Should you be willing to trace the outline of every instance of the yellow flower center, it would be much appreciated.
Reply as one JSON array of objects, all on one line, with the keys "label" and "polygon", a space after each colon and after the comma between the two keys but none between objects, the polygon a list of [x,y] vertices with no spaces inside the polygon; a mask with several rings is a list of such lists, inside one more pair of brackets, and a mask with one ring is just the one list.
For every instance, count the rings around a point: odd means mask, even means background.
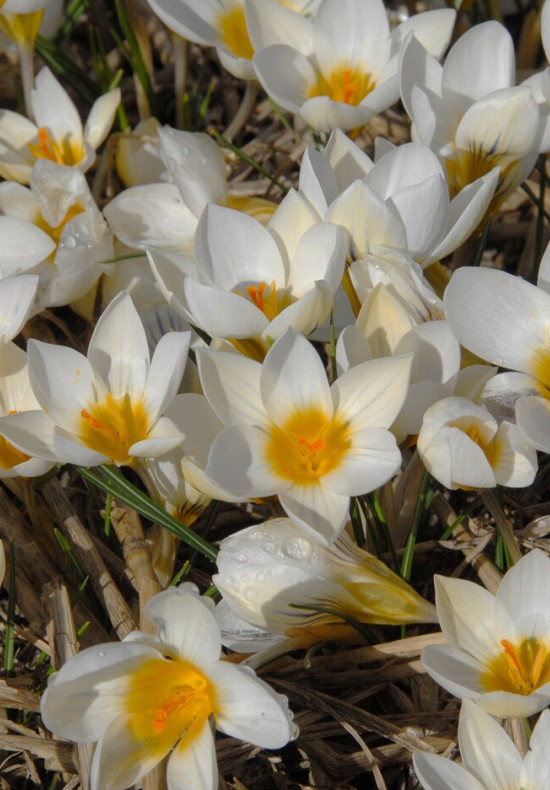
[{"label": "yellow flower center", "polygon": [[69,139],[63,139],[62,143],[55,141],[49,132],[46,127],[39,127],[37,135],[37,143],[28,143],[27,147],[30,153],[37,159],[45,159],[60,164],[71,166],[77,165],[81,162],[85,155],[85,151],[82,145],[78,144],[72,144]]},{"label": "yellow flower center", "polygon": [[348,67],[344,67],[333,71],[327,79],[320,73],[316,84],[309,90],[308,95],[310,99],[317,96],[327,96],[334,101],[354,105],[358,105],[375,86],[369,75]]},{"label": "yellow flower center", "polygon": [[235,5],[219,17],[218,24],[221,41],[230,52],[235,56],[250,60],[254,54],[254,50],[249,37],[246,22],[244,5]]},{"label": "yellow flower center", "polygon": [[29,460],[30,457],[17,449],[7,440],[4,437],[0,436],[0,468],[4,470],[12,469],[15,466]]},{"label": "yellow flower center", "polygon": [[108,393],[104,402],[100,403],[94,403],[89,410],[83,409],[80,414],[81,419],[78,433],[80,438],[87,447],[106,456],[116,463],[128,465],[133,465],[133,457],[129,455],[129,448],[137,442],[146,438],[150,428],[149,418],[141,401],[133,403],[129,394],[116,398]]},{"label": "yellow flower center", "polygon": [[140,755],[149,756],[157,753],[159,761],[181,738],[188,745],[200,732],[210,716],[214,714],[216,705],[214,688],[204,674],[195,666],[184,661],[175,661],[152,657],[145,660],[138,671],[132,675],[129,689],[125,698],[125,709],[130,718],[133,738],[138,746],[131,754],[132,760],[139,759]]},{"label": "yellow flower center", "polygon": [[[29,48],[33,46],[40,28],[44,14],[44,8],[40,10],[28,13],[24,13],[0,12],[0,28],[14,43],[22,45]],[[6,0],[0,0],[0,9],[4,6]]]},{"label": "yellow flower center", "polygon": [[276,475],[297,484],[316,484],[320,478],[338,468],[351,445],[347,423],[329,417],[314,406],[297,412],[289,418],[282,428],[272,426],[266,452],[268,461]]},{"label": "yellow flower center", "polygon": [[272,281],[270,285],[265,282],[261,282],[256,285],[250,285],[246,287],[246,293],[250,301],[263,312],[267,319],[271,321],[291,304],[290,292],[286,289],[277,289],[275,281]]},{"label": "yellow flower center", "polygon": [[455,197],[463,188],[477,179],[487,174],[498,165],[501,170],[494,196],[487,213],[494,211],[507,195],[511,186],[509,175],[517,163],[502,151],[494,150],[487,150],[481,145],[474,145],[469,149],[457,149],[454,158],[447,158],[445,162],[449,183],[449,189],[451,198]]},{"label": "yellow flower center", "polygon": [[532,355],[530,362],[530,367],[533,377],[543,384],[546,389],[542,391],[543,396],[550,397],[550,393],[547,391],[550,386],[550,346],[544,346],[536,349],[536,350]]},{"label": "yellow flower center", "polygon": [[464,432],[473,442],[479,446],[484,453],[490,465],[494,468],[498,462],[502,448],[501,442],[496,436],[490,439],[487,439],[481,426],[472,421],[471,417],[463,417],[449,423],[449,427],[454,427]]},{"label": "yellow flower center", "polygon": [[[38,227],[52,238],[57,247],[60,241],[62,233],[67,223],[80,214],[84,212],[84,210],[79,204],[75,204],[69,208],[69,209],[62,221],[56,226],[50,226],[41,215],[35,222]],[[51,255],[52,259],[55,255],[55,249]]]},{"label": "yellow flower center", "polygon": [[488,669],[482,676],[481,682],[486,692],[504,691],[527,696],[535,690],[550,681],[550,647],[536,638],[528,638],[515,645],[506,639],[501,639],[502,652],[495,658],[490,661]]}]

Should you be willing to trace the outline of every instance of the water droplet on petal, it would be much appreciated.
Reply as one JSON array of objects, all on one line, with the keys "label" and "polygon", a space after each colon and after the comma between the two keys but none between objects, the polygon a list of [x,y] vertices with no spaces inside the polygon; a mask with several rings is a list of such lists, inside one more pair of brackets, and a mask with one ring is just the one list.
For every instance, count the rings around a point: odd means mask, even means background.
[{"label": "water droplet on petal", "polygon": [[284,551],[287,556],[293,559],[300,560],[304,560],[308,558],[312,549],[311,543],[306,538],[300,537],[287,539],[284,544]]}]

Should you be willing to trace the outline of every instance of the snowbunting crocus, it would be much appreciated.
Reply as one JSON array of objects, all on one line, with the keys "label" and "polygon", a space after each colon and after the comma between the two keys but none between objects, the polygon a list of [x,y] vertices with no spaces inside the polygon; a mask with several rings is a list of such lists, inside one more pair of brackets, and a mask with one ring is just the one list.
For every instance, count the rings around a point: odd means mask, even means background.
[{"label": "snowbunting crocus", "polygon": [[120,643],[108,643],[89,648],[76,655],[51,677],[41,702],[41,715],[46,726],[53,732],[80,743],[96,742],[90,777],[91,790],[123,790],[132,786],[168,756],[166,776],[168,790],[216,790],[219,782],[213,728],[266,749],[280,749],[298,734],[285,698],[276,693],[250,670],[220,660],[221,644],[220,632],[213,613],[213,601],[199,596],[197,588],[189,583],[162,592],[151,599],[144,610],[156,629],[155,638],[135,631]]},{"label": "snowbunting crocus", "polygon": [[[12,339],[20,332],[31,313],[38,285],[38,276],[22,274],[13,276],[4,276],[0,278],[0,346]],[[0,251],[0,272],[3,272],[3,257]]]},{"label": "snowbunting crocus", "polygon": [[550,785],[550,762],[548,758],[548,744],[550,737],[550,711],[543,711],[532,733],[527,754],[521,754],[512,740],[500,725],[477,705],[468,700],[463,700],[459,719],[458,736],[462,765],[441,756],[418,752],[413,755],[413,765],[417,776],[425,790],[498,790],[522,788],[522,790],[544,790]]},{"label": "snowbunting crocus", "polygon": [[426,410],[417,442],[418,452],[427,470],[448,489],[491,488],[500,485],[512,487],[525,487],[533,482],[538,467],[536,451],[516,424],[505,421],[499,425],[497,421],[483,405],[474,404],[466,398],[450,397],[438,401]]},{"label": "snowbunting crocus", "polygon": [[473,699],[487,712],[498,717],[524,717],[539,712],[550,704],[550,614],[548,608],[550,589],[550,557],[536,549],[531,551],[505,574],[494,596],[477,583],[435,575],[436,606],[440,624],[449,646],[429,646],[422,652],[422,662],[429,675],[446,690],[458,697]]},{"label": "snowbunting crocus", "polygon": [[420,38],[436,58],[441,56],[449,42],[455,18],[453,9],[441,9],[417,14],[391,31],[385,7],[381,0],[322,0],[312,20],[313,37],[307,37],[303,45],[296,41],[265,47],[254,56],[253,61],[258,78],[265,90],[280,106],[303,117],[313,128],[326,132],[336,128],[350,130],[361,126],[378,113],[390,107],[398,98],[397,72],[399,51],[406,36],[411,33]]},{"label": "snowbunting crocus", "polygon": [[28,341],[29,374],[34,393],[43,411],[35,415],[31,425],[24,413],[10,415],[4,420],[3,433],[27,453],[41,455],[49,431],[51,446],[61,460],[86,466],[108,463],[136,466],[139,458],[156,457],[178,446],[184,438],[172,421],[162,415],[175,396],[183,374],[190,338],[189,332],[173,332],[160,339],[150,362],[148,343],[142,323],[130,297],[123,292],[111,302],[98,321],[90,342],[87,357],[72,349],[35,340]]},{"label": "snowbunting crocus", "polygon": [[512,38],[503,25],[493,20],[475,26],[460,37],[448,53],[443,67],[429,54],[421,43],[413,38],[405,44],[400,67],[401,94],[404,105],[413,122],[413,138],[427,145],[439,156],[447,171],[451,195],[455,195],[465,186],[498,166],[500,170],[498,184],[490,210],[494,210],[530,173],[540,152],[547,150],[550,143],[546,134],[547,109],[538,103],[535,89],[528,84],[515,86],[515,62]]},{"label": "snowbunting crocus", "polygon": [[36,86],[31,95],[31,101],[35,123],[10,110],[0,110],[0,176],[23,183],[29,182],[33,166],[37,160],[44,159],[65,165],[73,166],[83,171],[89,170],[95,160],[95,151],[105,139],[111,128],[120,99],[120,91],[117,87],[98,98],[92,107],[84,128],[72,100],[48,68],[44,67],[36,77]]},{"label": "snowbunting crocus", "polygon": [[464,267],[454,273],[445,293],[444,304],[446,316],[455,335],[466,348],[493,364],[517,371],[524,376],[505,374],[510,382],[507,399],[515,403],[515,415],[517,423],[527,436],[534,447],[545,452],[550,452],[550,367],[548,317],[550,313],[550,247],[546,252],[540,267],[537,286],[502,271]]},{"label": "snowbunting crocus", "polygon": [[227,427],[214,439],[205,472],[216,484],[244,499],[277,495],[284,510],[304,533],[329,545],[343,531],[348,515],[350,497],[372,491],[389,480],[400,468],[401,456],[393,436],[387,429],[397,415],[406,397],[410,366],[410,356],[376,360],[357,366],[329,385],[323,365],[313,346],[301,335],[289,328],[271,347],[262,364],[234,353],[198,349],[197,357],[202,388],[214,411]]},{"label": "snowbunting crocus", "polygon": [[340,282],[344,267],[344,244],[341,231],[333,225],[318,222],[305,202],[295,191],[290,191],[278,208],[266,228],[250,217],[235,210],[214,205],[207,206],[198,225],[195,247],[195,276],[187,276],[172,263],[154,256],[154,269],[171,305],[182,313],[187,320],[213,337],[228,338],[241,352],[262,360],[270,344],[290,326],[304,334],[310,334],[330,313],[335,292]]},{"label": "snowbunting crocus", "polygon": [[[101,262],[113,258],[112,234],[91,194],[84,175],[76,169],[44,160],[36,163],[28,188],[11,180],[0,183],[0,223],[4,226],[3,239],[6,248],[0,253],[0,268],[5,275],[13,273],[10,266],[39,276],[39,283],[33,309],[35,313],[52,306],[63,306],[83,296],[110,266]],[[26,252],[23,241],[28,245]]]},{"label": "snowbunting crocus", "polygon": [[304,534],[290,519],[278,518],[237,532],[222,541],[217,559],[218,573],[212,580],[235,615],[256,627],[277,634],[318,638],[338,638],[339,631],[345,631],[344,618],[349,617],[361,623],[382,624],[402,624],[437,621],[435,608],[421,597],[405,582],[374,556],[354,545],[345,532],[329,548]]},{"label": "snowbunting crocus", "polygon": [[236,195],[228,189],[225,160],[220,147],[206,134],[181,131],[165,127],[157,130],[157,141],[166,170],[166,180],[132,186],[115,197],[104,209],[105,216],[119,238],[128,245],[140,249],[160,252],[177,261],[193,258],[193,246],[197,224],[206,206],[210,203],[226,205],[249,214],[261,221],[267,221],[277,207],[272,201],[254,197],[246,198]]},{"label": "snowbunting crocus", "polygon": [[300,173],[300,193],[309,200],[325,221],[337,224],[346,231],[348,239],[348,258],[352,261],[364,259],[386,260],[397,254],[416,260],[425,267],[454,251],[475,231],[490,204],[497,185],[499,173],[496,169],[476,179],[451,200],[444,170],[437,156],[426,146],[419,143],[410,143],[394,147],[385,141],[378,140],[374,163],[340,132],[334,131],[323,153],[308,148]]}]

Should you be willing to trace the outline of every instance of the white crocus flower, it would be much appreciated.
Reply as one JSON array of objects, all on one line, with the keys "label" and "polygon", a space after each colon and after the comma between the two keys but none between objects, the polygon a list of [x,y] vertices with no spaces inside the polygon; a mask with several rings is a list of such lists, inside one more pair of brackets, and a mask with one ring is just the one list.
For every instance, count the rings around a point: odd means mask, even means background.
[{"label": "white crocus flower", "polygon": [[172,421],[162,415],[175,396],[180,383],[187,357],[190,332],[172,332],[161,339],[150,362],[148,345],[143,325],[129,295],[122,293],[110,303],[99,319],[89,344],[88,358],[71,348],[30,340],[28,346],[28,361],[31,386],[44,413],[35,414],[31,425],[23,412],[5,418],[2,431],[10,440],[30,454],[40,455],[49,441],[59,458],[65,461],[86,466],[108,463],[123,465],[136,465],[139,458],[156,457],[178,446],[184,438]]},{"label": "white crocus flower", "polygon": [[435,609],[377,558],[353,544],[345,532],[329,548],[306,535],[289,519],[279,518],[237,532],[222,541],[217,559],[218,574],[213,577],[213,582],[234,614],[257,628],[290,637],[310,634],[313,640],[329,635],[336,639],[344,624],[342,618],[350,617],[361,623],[380,624],[401,624],[437,621]]},{"label": "white crocus flower", "polygon": [[300,174],[300,193],[309,200],[325,221],[335,223],[346,230],[348,238],[348,256],[353,260],[389,260],[396,255],[404,255],[426,266],[453,252],[475,231],[491,202],[499,177],[498,169],[480,177],[451,200],[443,168],[436,155],[425,145],[414,142],[391,148],[385,141],[378,140],[378,154],[374,163],[356,151],[357,147],[340,132],[334,132],[324,153],[308,149]]},{"label": "white crocus flower", "polygon": [[[22,271],[39,276],[39,284],[32,312],[37,313],[47,307],[66,305],[84,295],[109,267],[101,262],[112,258],[112,235],[91,194],[84,175],[76,169],[41,160],[34,167],[29,188],[10,180],[0,184],[0,224],[4,228],[3,239],[6,248],[0,255],[0,268],[5,275]],[[23,242],[28,246],[25,253]]]},{"label": "white crocus flower", "polygon": [[168,756],[166,776],[168,790],[216,790],[219,784],[213,728],[264,748],[279,749],[298,734],[286,701],[250,670],[220,660],[221,640],[211,600],[199,596],[195,585],[185,584],[153,596],[144,611],[156,629],[155,638],[135,631],[120,643],[107,643],[86,649],[72,658],[51,678],[41,701],[41,713],[44,723],[52,732],[80,743],[97,742],[91,766],[90,790],[123,790],[132,786]]},{"label": "white crocus flower", "polygon": [[158,129],[158,144],[170,181],[137,185],[121,192],[104,209],[105,216],[119,238],[128,245],[140,249],[160,252],[177,261],[192,258],[194,240],[197,224],[206,206],[211,203],[226,205],[249,214],[261,221],[267,221],[277,207],[272,201],[253,197],[248,199],[229,192],[226,176],[226,168],[224,156],[219,146],[206,134],[181,131],[165,127]]},{"label": "white crocus flower", "polygon": [[413,763],[416,774],[425,790],[517,790],[544,790],[550,785],[550,762],[548,758],[548,745],[550,737],[550,711],[543,711],[532,733],[527,754],[523,755],[501,726],[478,706],[468,700],[463,700],[459,719],[458,736],[462,765],[441,756],[418,752],[413,755]]},{"label": "white crocus flower", "polygon": [[508,376],[507,399],[515,403],[516,421],[535,448],[550,453],[550,357],[548,347],[548,317],[550,313],[550,288],[548,284],[550,264],[550,255],[548,249],[539,270],[538,287],[513,275],[496,270],[464,268],[456,271],[447,287],[444,301],[445,313],[455,335],[462,344],[477,355],[493,364],[511,369],[525,375]]},{"label": "white crocus flower", "polygon": [[21,414],[30,421],[34,419],[40,408],[31,388],[27,364],[27,354],[13,343],[9,342],[0,346],[0,478],[23,477],[35,477],[43,474],[50,470],[58,460],[50,442],[43,448],[43,452],[33,455],[24,452],[4,435],[3,424],[8,415]]},{"label": "white crocus flower", "polygon": [[98,98],[92,107],[84,128],[75,106],[69,96],[48,68],[44,67],[36,77],[36,86],[31,95],[31,100],[35,123],[10,110],[0,110],[0,174],[5,178],[25,183],[29,182],[33,166],[37,160],[46,159],[57,163],[76,167],[85,172],[95,162],[95,151],[105,139],[111,128],[120,99],[120,90],[116,88]]},{"label": "white crocus flower", "polygon": [[498,485],[513,487],[525,487],[533,482],[537,469],[537,459],[536,452],[523,433],[516,425],[505,421],[499,425],[496,420],[484,406],[474,404],[466,398],[450,397],[438,401],[426,410],[417,442],[418,452],[427,470],[448,489],[467,488],[492,488]]},{"label": "white crocus flower", "polygon": [[442,9],[418,14],[390,31],[386,10],[381,0],[322,0],[312,20],[313,37],[306,37],[303,43],[292,41],[288,44],[276,44],[260,50],[253,59],[258,78],[269,95],[284,108],[300,115],[314,128],[327,132],[336,128],[347,130],[362,126],[375,115],[391,106],[398,98],[397,72],[399,51],[405,38],[409,33],[419,37],[436,57],[441,57],[449,42],[456,14],[452,9]]},{"label": "white crocus flower", "polygon": [[550,591],[550,558],[538,549],[531,551],[506,573],[498,588],[495,596],[474,582],[435,575],[436,605],[440,624],[449,646],[429,646],[422,652],[422,662],[429,675],[448,691],[458,697],[473,699],[487,712],[498,717],[530,717],[550,704],[550,612],[548,606]]},{"label": "white crocus flower", "polygon": [[490,21],[475,26],[459,38],[448,54],[443,68],[415,38],[407,42],[401,58],[400,75],[402,100],[413,123],[413,138],[429,146],[439,156],[447,171],[451,195],[455,195],[464,187],[498,166],[500,170],[499,183],[491,206],[492,210],[528,176],[540,152],[548,148],[545,132],[547,111],[537,103],[535,92],[529,85],[515,86],[514,48],[511,36],[499,22]]},{"label": "white crocus flower", "polygon": [[347,521],[350,497],[372,491],[387,482],[399,469],[401,457],[393,436],[387,429],[401,408],[407,392],[410,357],[375,360],[355,367],[329,386],[323,365],[313,346],[302,336],[289,329],[270,348],[263,364],[232,353],[198,349],[197,356],[202,387],[213,409],[227,427],[214,440],[205,472],[217,484],[243,499],[277,495],[288,516],[307,534],[329,545],[341,533]]},{"label": "white crocus flower", "polygon": [[187,276],[169,261],[154,257],[154,269],[171,305],[180,311],[188,321],[213,337],[229,338],[240,351],[261,360],[271,342],[282,334],[289,326],[304,334],[310,334],[330,313],[335,292],[340,282],[344,267],[344,243],[340,230],[333,225],[318,223],[305,202],[292,190],[284,199],[266,228],[249,216],[231,209],[210,205],[206,208],[198,225],[195,246],[195,276]]}]

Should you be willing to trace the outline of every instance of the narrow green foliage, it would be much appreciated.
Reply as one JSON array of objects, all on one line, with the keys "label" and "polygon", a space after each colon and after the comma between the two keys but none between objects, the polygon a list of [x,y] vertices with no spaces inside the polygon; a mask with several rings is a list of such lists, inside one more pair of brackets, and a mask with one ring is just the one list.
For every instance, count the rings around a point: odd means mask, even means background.
[{"label": "narrow green foliage", "polygon": [[110,31],[116,41],[120,51],[126,59],[140,82],[142,86],[148,101],[151,115],[156,117],[157,113],[156,99],[148,70],[144,61],[135,35],[123,4],[122,0],[115,0],[115,7],[119,24],[123,34],[125,41],[123,41],[116,31],[111,28]]},{"label": "narrow green foliage", "polygon": [[375,518],[377,537],[381,549],[378,555],[380,559],[383,559],[383,553],[389,552],[391,556],[393,568],[396,572],[399,572],[399,562],[392,537],[388,527],[387,520],[378,495],[375,491],[373,494],[368,495],[364,498]]},{"label": "narrow green foliage", "polygon": [[95,100],[101,95],[101,89],[83,70],[78,67],[70,57],[66,55],[52,42],[38,36],[35,46],[35,50],[51,69],[53,73],[65,83],[71,86],[88,105],[92,105]]},{"label": "narrow green foliage", "polygon": [[200,120],[204,121],[209,108],[212,97],[217,84],[217,79],[213,76],[210,81],[205,95],[200,105],[198,113]]},{"label": "narrow green foliage", "polygon": [[61,548],[67,555],[69,560],[75,569],[81,581],[85,581],[88,578],[74,553],[72,546],[60,530],[55,527],[54,532],[55,536]]},{"label": "narrow green foliage", "polygon": [[[338,620],[341,620],[359,633],[365,640],[369,644],[375,644],[379,642],[379,638],[368,625],[360,622],[350,615],[332,609],[328,607],[313,605],[289,604],[289,607],[297,610],[310,611],[333,616]],[[339,624],[336,621],[335,625]]]},{"label": "narrow green foliage", "polygon": [[[539,205],[539,198],[533,191],[528,184],[524,182],[520,185],[522,190],[525,192],[535,205]],[[550,215],[547,211],[543,211],[546,220],[550,222]]]},{"label": "narrow green foliage", "polygon": [[286,186],[270,173],[262,166],[254,160],[238,147],[218,133],[216,130],[211,130],[212,136],[221,144],[237,155],[240,159],[269,180],[286,194],[287,190]]},{"label": "narrow green foliage", "polygon": [[106,497],[105,503],[104,514],[104,534],[108,541],[111,536],[111,518],[112,498],[112,494],[108,493]]},{"label": "narrow green foliage", "polygon": [[423,475],[412,524],[401,565],[400,573],[403,579],[410,582],[414,552],[421,523],[426,510],[426,504],[430,475],[425,469]]},{"label": "narrow green foliage", "polygon": [[356,497],[351,499],[350,506],[350,517],[354,536],[356,544],[360,547],[362,547],[365,541],[365,535],[360,513],[360,504],[358,498]]},{"label": "narrow green foliage", "polygon": [[16,587],[15,580],[15,544],[13,538],[9,545],[8,558],[9,580],[8,597],[7,618],[5,628],[4,657],[4,671],[7,677],[14,674],[15,634]]},{"label": "narrow green foliage", "polygon": [[59,45],[65,37],[69,35],[80,18],[91,4],[92,0],[69,0],[66,7],[61,21],[53,40],[54,45]]},{"label": "narrow green foliage", "polygon": [[181,569],[175,575],[172,579],[169,586],[176,586],[183,582],[187,576],[192,567],[190,562],[186,561],[183,565]]},{"label": "narrow green foliage", "polygon": [[110,493],[121,503],[133,509],[138,513],[170,531],[193,549],[199,552],[212,561],[216,559],[217,549],[164,510],[161,506],[152,501],[149,497],[132,484],[119,472],[107,465],[100,466],[101,475],[89,469],[79,466],[78,470],[82,477],[106,493]]},{"label": "narrow green foliage", "polygon": [[272,109],[274,114],[279,120],[284,127],[289,130],[293,128],[290,122],[279,106],[268,96],[268,101]]},{"label": "narrow green foliage", "polygon": [[488,217],[485,226],[481,235],[479,241],[476,251],[476,254],[472,265],[478,267],[481,265],[482,258],[486,247],[489,231],[491,226],[492,218]]}]

